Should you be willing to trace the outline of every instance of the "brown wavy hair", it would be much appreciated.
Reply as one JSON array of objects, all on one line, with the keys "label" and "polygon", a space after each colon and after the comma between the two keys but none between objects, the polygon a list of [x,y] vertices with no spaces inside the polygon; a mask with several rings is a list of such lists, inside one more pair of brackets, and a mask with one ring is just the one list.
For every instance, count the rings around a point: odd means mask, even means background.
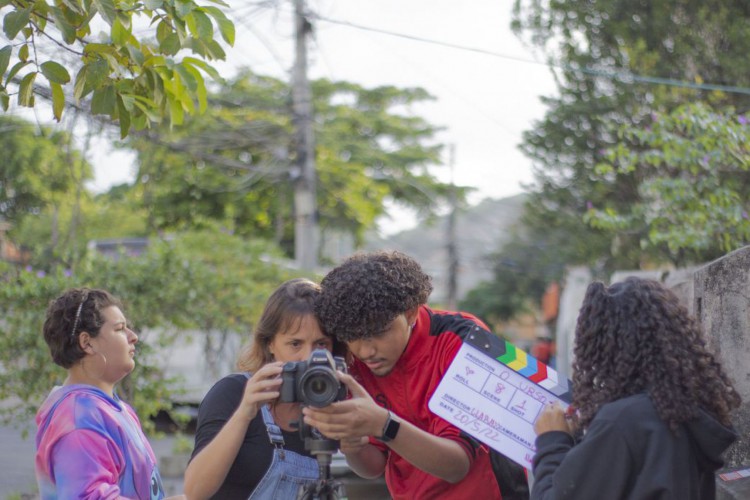
[{"label": "brown wavy hair", "polygon": [[[320,292],[320,286],[312,281],[302,278],[295,278],[282,283],[269,297],[253,334],[252,342],[244,348],[237,362],[237,369],[241,371],[256,372],[260,367],[274,360],[269,348],[270,343],[278,333],[292,331],[299,327],[301,320],[308,315],[314,315],[314,302]],[[347,348],[333,338],[333,354],[337,356],[345,356]]]},{"label": "brown wavy hair", "polygon": [[352,256],[328,273],[321,283],[322,292],[316,302],[315,309],[323,328],[339,340],[346,342],[374,336],[384,331],[397,316],[426,303],[432,289],[431,279],[414,259],[403,253],[396,251],[380,251],[368,253],[359,253]]},{"label": "brown wavy hair", "polygon": [[578,317],[575,340],[575,361],[573,365],[573,404],[578,410],[578,425],[582,430],[587,427],[600,407],[606,403],[639,393],[647,392],[661,418],[674,430],[680,424],[696,417],[701,408],[725,425],[730,426],[730,412],[740,404],[740,397],[714,355],[708,350],[699,324],[679,302],[677,296],[659,282],[631,277],[607,287],[598,281],[589,285]]}]

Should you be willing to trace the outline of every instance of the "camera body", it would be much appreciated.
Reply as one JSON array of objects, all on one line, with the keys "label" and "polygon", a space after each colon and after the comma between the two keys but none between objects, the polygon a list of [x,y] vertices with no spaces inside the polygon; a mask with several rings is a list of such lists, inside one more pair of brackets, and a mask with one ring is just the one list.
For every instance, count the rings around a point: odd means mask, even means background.
[{"label": "camera body", "polygon": [[347,394],[347,387],[338,380],[335,372],[338,370],[346,372],[346,365],[343,358],[333,356],[327,349],[317,349],[312,352],[307,360],[285,363],[282,368],[279,402],[296,402],[315,407],[324,407],[334,402],[344,400]]}]

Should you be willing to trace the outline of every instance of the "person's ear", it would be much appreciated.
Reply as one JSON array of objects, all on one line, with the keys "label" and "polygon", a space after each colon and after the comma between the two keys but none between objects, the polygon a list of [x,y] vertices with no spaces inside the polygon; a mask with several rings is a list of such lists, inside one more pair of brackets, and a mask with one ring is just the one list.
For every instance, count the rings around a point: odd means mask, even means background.
[{"label": "person's ear", "polygon": [[93,353],[93,349],[90,342],[92,337],[86,332],[84,331],[79,334],[78,339],[79,346],[83,351],[91,354]]},{"label": "person's ear", "polygon": [[404,313],[408,324],[411,328],[415,324],[418,314],[419,309],[420,308],[416,307],[408,310]]}]

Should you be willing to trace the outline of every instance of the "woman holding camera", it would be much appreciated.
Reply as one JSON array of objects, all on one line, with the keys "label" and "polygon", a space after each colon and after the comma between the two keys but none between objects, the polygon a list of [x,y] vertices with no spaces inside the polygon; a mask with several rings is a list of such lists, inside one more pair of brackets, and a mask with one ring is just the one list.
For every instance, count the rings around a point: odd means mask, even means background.
[{"label": "woman holding camera", "polygon": [[285,362],[306,360],[314,349],[325,349],[339,355],[336,341],[323,333],[314,314],[314,301],[319,292],[319,285],[305,279],[294,279],[281,284],[269,298],[255,330],[251,346],[241,354],[237,366],[241,373],[226,376],[212,387],[200,405],[193,454],[185,474],[185,494],[192,500],[207,498],[236,499],[295,499],[300,487],[318,480],[318,462],[304,449],[304,442],[291,424],[301,419],[300,403],[278,403],[282,368]]}]

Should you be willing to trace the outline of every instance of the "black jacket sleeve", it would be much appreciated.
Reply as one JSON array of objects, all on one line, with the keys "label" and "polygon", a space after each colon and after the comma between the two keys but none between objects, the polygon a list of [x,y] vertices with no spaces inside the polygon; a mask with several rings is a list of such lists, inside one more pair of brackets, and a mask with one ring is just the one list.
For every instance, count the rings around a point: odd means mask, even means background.
[{"label": "black jacket sleeve", "polygon": [[536,440],[536,453],[533,461],[534,483],[531,496],[533,500],[616,500],[622,498],[630,484],[632,465],[631,453],[625,439],[617,427],[610,421],[598,421],[594,420],[580,443],[575,445],[571,436],[564,432],[554,431],[539,435]]}]

